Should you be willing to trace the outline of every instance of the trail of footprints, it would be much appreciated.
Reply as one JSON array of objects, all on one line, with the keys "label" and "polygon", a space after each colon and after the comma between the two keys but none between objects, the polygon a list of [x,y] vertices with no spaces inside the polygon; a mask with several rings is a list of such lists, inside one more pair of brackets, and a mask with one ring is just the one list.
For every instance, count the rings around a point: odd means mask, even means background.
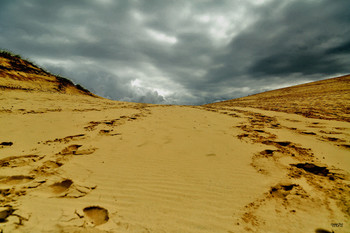
[{"label": "trail of footprints", "polygon": [[[350,147],[349,141],[344,139],[349,137],[350,135],[347,128],[339,127],[335,127],[331,129],[333,130],[324,130],[324,128],[326,128],[322,123],[315,121],[305,127],[310,128],[310,130],[303,130],[293,127],[284,127],[286,128],[300,134],[307,135],[311,135],[317,138],[318,140],[323,141],[329,142],[337,146],[349,149]],[[301,122],[297,120],[285,119],[292,122]]]},{"label": "trail of footprints", "polygon": [[[259,143],[273,147],[275,149],[266,149],[253,156],[251,164],[258,172],[264,175],[273,175],[271,169],[267,169],[271,164],[286,169],[286,179],[271,187],[261,197],[245,206],[240,217],[236,219],[235,224],[241,226],[248,231],[255,231],[260,226],[265,224],[263,217],[264,207],[271,205],[281,214],[295,214],[295,208],[303,204],[306,206],[321,201],[332,211],[330,205],[330,200],[336,202],[339,208],[348,216],[350,215],[350,198],[345,194],[350,192],[350,186],[342,181],[349,180],[349,175],[341,171],[336,172],[320,164],[315,163],[316,160],[311,150],[291,142],[277,140],[277,136],[267,131],[266,128],[277,129],[282,127],[275,118],[256,113],[234,109],[224,109],[206,108],[205,110],[222,113],[234,117],[246,117],[249,123],[238,126],[243,132],[237,136],[239,139],[254,143]],[[50,156],[46,156],[34,154],[8,157],[0,160],[0,168],[11,168],[28,167],[28,174],[0,177],[0,222],[6,222],[9,216],[17,217],[19,226],[29,219],[16,214],[16,207],[18,198],[33,190],[45,190],[49,197],[64,198],[78,198],[86,195],[98,187],[81,184],[60,176],[59,168],[67,161],[74,156],[93,154],[98,148],[90,148],[78,143],[70,144],[73,142],[81,142],[92,136],[116,136],[121,134],[115,132],[114,128],[129,121],[133,121],[150,114],[148,109],[143,109],[140,114],[135,114],[131,116],[124,116],[114,119],[102,121],[91,121],[84,127],[85,133],[37,143],[47,147],[54,144],[69,144],[55,154]],[[84,225],[95,226],[107,222],[109,218],[108,210],[98,206],[89,206],[80,211],[75,213],[77,219],[83,219]],[[303,177],[312,188],[319,191],[320,197],[311,196],[302,185],[298,182]],[[13,142],[1,142],[1,148],[12,146]],[[330,137],[324,140],[339,142],[335,137]],[[322,133],[337,135],[336,131]],[[315,135],[312,132],[303,132],[299,133]],[[319,127],[316,123],[313,127]],[[93,134],[96,130],[97,134]]]},{"label": "trail of footprints", "polygon": [[[114,132],[114,128],[131,121],[147,116],[151,112],[146,108],[141,108],[140,114],[135,114],[131,116],[122,116],[116,119],[101,121],[91,121],[84,127],[85,133],[39,142],[42,146],[50,146],[54,145],[67,144],[64,148],[51,155],[43,155],[33,154],[7,157],[0,160],[0,167],[3,169],[13,169],[20,168],[19,172],[27,171],[27,175],[0,176],[0,207],[0,223],[8,222],[9,217],[15,217],[18,221],[12,221],[19,226],[22,225],[23,221],[28,221],[28,217],[24,217],[15,213],[20,207],[18,203],[19,198],[29,193],[34,194],[37,192],[44,196],[58,198],[79,198],[88,194],[98,187],[79,183],[67,178],[63,177],[59,170],[71,157],[92,154],[99,148],[83,146],[83,141],[91,137],[102,136],[115,136],[121,134]],[[79,214],[77,211],[75,215],[84,220],[84,226],[95,226],[107,222],[109,218],[108,211],[102,207],[96,206],[88,206]],[[14,142],[3,142],[0,147],[12,146]],[[90,132],[98,129],[98,135]],[[71,144],[73,142],[77,143]]]},{"label": "trail of footprints", "polygon": [[[233,108],[218,107],[210,106],[206,106],[204,107],[195,107],[203,110],[225,114],[234,117],[242,118],[243,117],[248,117],[249,121],[256,128],[260,127],[261,128],[265,128],[265,123],[270,123],[266,127],[274,129],[283,128],[288,129],[300,134],[305,135],[310,135],[315,136],[318,140],[322,141],[326,141],[343,148],[350,149],[350,143],[347,139],[350,135],[348,128],[339,127],[335,127],[331,130],[324,130],[325,127],[321,122],[315,121],[305,126],[311,130],[304,130],[296,128],[283,126],[279,124],[276,120],[276,118],[267,116],[261,114]],[[286,119],[287,121],[294,122],[300,122],[302,121],[291,119]],[[261,129],[255,129],[253,130],[259,133],[264,133]],[[242,134],[240,137],[249,136],[246,134]]]},{"label": "trail of footprints", "polygon": [[[244,122],[238,126],[243,132],[237,136],[238,139],[253,143],[259,143],[273,147],[275,149],[266,149],[254,155],[251,164],[259,173],[269,176],[273,176],[276,171],[285,171],[280,182],[270,188],[261,197],[245,206],[240,215],[236,219],[234,224],[249,232],[258,232],[266,223],[263,216],[267,214],[266,209],[270,207],[275,210],[275,214],[282,216],[288,216],[292,219],[296,213],[296,209],[302,206],[316,206],[321,204],[329,210],[330,214],[329,219],[337,221],[334,217],[331,203],[336,203],[336,205],[344,214],[348,219],[350,216],[350,197],[346,194],[350,193],[350,184],[349,186],[350,175],[344,171],[329,168],[317,161],[311,150],[289,141],[278,141],[277,136],[267,131],[266,129],[284,128],[278,122],[276,118],[267,116],[257,113],[229,108],[223,108],[217,109],[208,106],[205,110],[216,112],[234,117],[247,118],[248,123]],[[308,193],[300,180],[306,179],[307,185],[316,191],[317,195]],[[315,229],[315,232],[331,232],[323,229]],[[322,137],[321,139],[331,141],[331,139]],[[283,169],[271,169],[271,167],[277,167]],[[308,134],[304,132],[299,133]]]}]

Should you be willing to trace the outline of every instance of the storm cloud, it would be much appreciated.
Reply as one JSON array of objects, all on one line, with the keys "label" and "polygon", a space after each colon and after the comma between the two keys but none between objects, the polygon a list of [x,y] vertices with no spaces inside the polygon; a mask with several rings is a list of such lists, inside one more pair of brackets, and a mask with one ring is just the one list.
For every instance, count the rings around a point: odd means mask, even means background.
[{"label": "storm cloud", "polygon": [[52,72],[69,78],[101,96],[117,100],[169,104],[201,104],[244,96],[272,89],[341,75],[349,73],[350,57],[350,0],[253,0],[249,1],[235,0],[204,1],[120,0],[57,0],[5,0],[0,2],[0,47],[23,56]]}]

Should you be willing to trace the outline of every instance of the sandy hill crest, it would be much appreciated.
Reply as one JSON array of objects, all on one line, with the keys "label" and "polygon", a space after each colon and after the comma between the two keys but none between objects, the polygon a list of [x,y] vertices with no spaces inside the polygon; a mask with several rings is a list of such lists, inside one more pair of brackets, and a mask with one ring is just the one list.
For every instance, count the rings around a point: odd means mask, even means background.
[{"label": "sandy hill crest", "polygon": [[30,91],[51,92],[71,94],[85,95],[96,96],[86,89],[79,85],[76,85],[71,81],[65,78],[55,75],[51,74],[43,69],[38,67],[32,63],[23,59],[19,55],[14,55],[6,51],[0,51],[0,89],[5,89],[9,90],[13,89],[18,90]]},{"label": "sandy hill crest", "polygon": [[265,92],[245,97],[204,105],[208,107],[250,107],[268,110],[298,114],[310,118],[345,121],[350,122],[350,75],[343,76],[290,87]]}]

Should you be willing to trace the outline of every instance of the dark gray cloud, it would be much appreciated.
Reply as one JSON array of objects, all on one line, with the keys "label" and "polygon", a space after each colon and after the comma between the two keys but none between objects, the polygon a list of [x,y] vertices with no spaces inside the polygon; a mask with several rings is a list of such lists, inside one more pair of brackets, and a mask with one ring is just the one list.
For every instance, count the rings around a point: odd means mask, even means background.
[{"label": "dark gray cloud", "polygon": [[119,100],[155,103],[200,104],[243,96],[267,90],[343,74],[349,73],[350,55],[350,16],[347,11],[350,7],[350,2],[346,0],[253,0],[249,1],[233,0],[208,1],[116,0],[64,0],[60,1],[48,0],[5,0],[0,2],[0,46],[22,55],[53,72],[67,77],[102,96]]}]

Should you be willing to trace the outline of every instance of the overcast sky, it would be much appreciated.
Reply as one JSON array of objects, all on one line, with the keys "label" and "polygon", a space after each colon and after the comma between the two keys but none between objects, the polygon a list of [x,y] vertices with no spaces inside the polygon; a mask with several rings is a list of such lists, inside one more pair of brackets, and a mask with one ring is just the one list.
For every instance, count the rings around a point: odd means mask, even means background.
[{"label": "overcast sky", "polygon": [[21,55],[52,72],[68,78],[101,96],[117,100],[153,103],[174,104],[201,104],[244,96],[263,91],[350,73],[350,0],[177,0],[19,0],[0,0],[0,47]]}]

